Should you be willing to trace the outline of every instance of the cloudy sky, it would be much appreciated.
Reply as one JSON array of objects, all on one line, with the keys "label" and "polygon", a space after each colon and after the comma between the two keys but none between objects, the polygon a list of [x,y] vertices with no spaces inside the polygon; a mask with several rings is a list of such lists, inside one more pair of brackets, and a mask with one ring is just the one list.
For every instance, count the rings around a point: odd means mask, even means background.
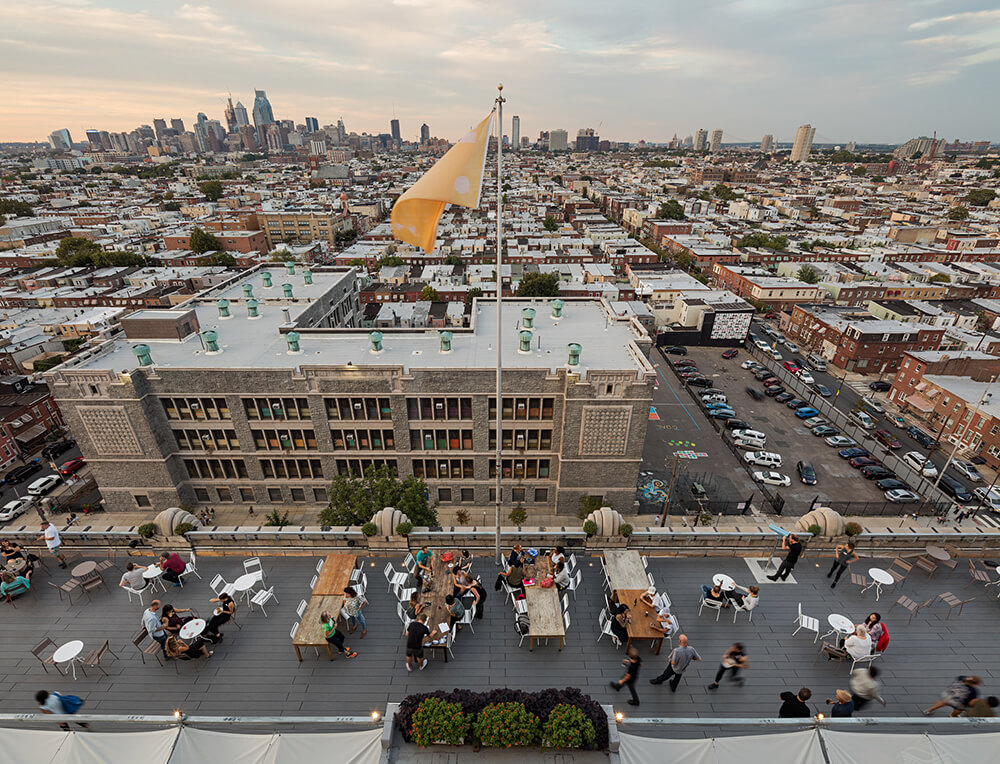
[{"label": "cloudy sky", "polygon": [[722,126],[727,141],[758,140],[764,132],[789,141],[798,125],[808,122],[817,127],[817,142],[897,142],[934,131],[949,139],[1000,139],[1000,11],[995,0],[871,0],[857,3],[822,0],[491,0],[212,0],[204,3],[167,0],[0,0],[0,77],[3,83],[0,140],[44,139],[53,129],[68,127],[79,142],[86,128],[127,131],[156,117],[182,117],[189,129],[198,110],[221,120],[227,91],[251,109],[254,87],[267,90],[276,117],[302,122],[307,113],[326,125],[342,116],[349,130],[386,133],[394,109],[405,137],[415,138],[425,120],[435,135],[455,139],[489,110],[497,81],[505,83],[506,115],[520,114],[523,135],[536,136],[540,129],[593,127],[610,140],[664,140]]}]

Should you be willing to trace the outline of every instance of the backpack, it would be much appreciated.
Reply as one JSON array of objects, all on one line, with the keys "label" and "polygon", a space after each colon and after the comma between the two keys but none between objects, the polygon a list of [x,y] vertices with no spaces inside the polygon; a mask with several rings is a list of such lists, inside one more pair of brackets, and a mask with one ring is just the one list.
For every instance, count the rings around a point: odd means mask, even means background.
[{"label": "backpack", "polygon": [[530,619],[527,613],[519,613],[517,617],[517,623],[520,633],[524,634],[528,633],[530,626]]},{"label": "backpack", "polygon": [[83,704],[83,700],[77,696],[69,694],[65,695],[55,692],[54,695],[59,698],[61,704],[66,714],[73,714],[77,712]]},{"label": "backpack", "polygon": [[875,652],[884,652],[888,645],[890,640],[887,628],[883,622],[883,632],[878,641],[875,648]]}]

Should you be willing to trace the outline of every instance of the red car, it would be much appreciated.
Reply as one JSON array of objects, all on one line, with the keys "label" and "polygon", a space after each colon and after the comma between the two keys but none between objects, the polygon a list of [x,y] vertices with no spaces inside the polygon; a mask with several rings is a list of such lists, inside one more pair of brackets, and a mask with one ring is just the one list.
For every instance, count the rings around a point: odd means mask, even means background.
[{"label": "red car", "polygon": [[881,443],[891,449],[898,449],[903,446],[900,442],[893,434],[886,430],[882,429],[883,430],[877,430],[873,433],[873,437]]},{"label": "red car", "polygon": [[726,359],[730,359],[735,357],[738,355],[738,351],[735,349],[730,349],[722,352],[722,358]]},{"label": "red car", "polygon": [[71,459],[62,464],[58,471],[61,475],[66,476],[76,472],[85,465],[85,460],[81,457],[78,457]]},{"label": "red car", "polygon": [[850,466],[856,469],[869,466],[881,466],[881,462],[875,459],[868,457],[859,456],[848,460]]},{"label": "red car", "polygon": [[792,361],[785,361],[783,365],[785,369],[792,373],[796,373],[800,370],[797,364]]}]

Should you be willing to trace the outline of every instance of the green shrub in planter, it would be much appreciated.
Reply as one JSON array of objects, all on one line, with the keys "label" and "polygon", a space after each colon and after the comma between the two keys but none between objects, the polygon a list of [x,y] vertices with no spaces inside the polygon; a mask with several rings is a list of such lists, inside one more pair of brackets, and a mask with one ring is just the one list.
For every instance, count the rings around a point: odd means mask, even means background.
[{"label": "green shrub in planter", "polygon": [[183,536],[187,533],[196,529],[191,523],[182,522],[175,526],[174,530],[174,534],[179,536]]},{"label": "green shrub in planter", "polygon": [[409,522],[404,521],[397,526],[396,531],[400,536],[406,537],[411,532],[413,528],[413,524]]},{"label": "green shrub in planter", "polygon": [[470,722],[459,703],[448,702],[440,698],[432,697],[422,701],[412,716],[410,735],[413,742],[424,748],[438,742],[454,745],[461,745],[468,733]]},{"label": "green shrub in planter", "polygon": [[369,521],[363,524],[361,528],[362,533],[369,538],[377,534],[377,528],[374,523]]},{"label": "green shrub in planter", "polygon": [[633,531],[633,525],[626,523],[620,527],[620,533],[622,536],[627,538],[632,535]]},{"label": "green shrub in planter", "polygon": [[595,522],[591,520],[587,520],[583,525],[583,529],[585,533],[589,536],[594,536],[597,532],[597,526]]},{"label": "green shrub in planter", "polygon": [[155,535],[157,529],[155,523],[145,523],[138,526],[137,531],[140,536],[144,538],[149,538]]},{"label": "green shrub in planter", "polygon": [[542,734],[542,746],[550,748],[577,749],[592,746],[596,738],[596,732],[593,724],[578,707],[565,704],[560,704],[553,709],[543,727]]},{"label": "green shrub in planter", "polygon": [[498,748],[509,748],[513,746],[534,746],[540,741],[541,725],[539,718],[527,710],[522,702],[509,702],[486,706],[476,717],[472,726],[476,737],[482,746]]},{"label": "green shrub in planter", "polygon": [[845,525],[844,533],[849,536],[854,536],[858,535],[864,531],[861,525],[855,522],[850,522]]},{"label": "green shrub in planter", "polygon": [[527,512],[521,505],[517,505],[512,509],[508,515],[508,517],[512,523],[519,526],[523,524],[527,517]]},{"label": "green shrub in planter", "polygon": [[821,527],[816,523],[810,525],[807,529],[808,532],[814,536],[818,536],[821,535],[822,531]]}]

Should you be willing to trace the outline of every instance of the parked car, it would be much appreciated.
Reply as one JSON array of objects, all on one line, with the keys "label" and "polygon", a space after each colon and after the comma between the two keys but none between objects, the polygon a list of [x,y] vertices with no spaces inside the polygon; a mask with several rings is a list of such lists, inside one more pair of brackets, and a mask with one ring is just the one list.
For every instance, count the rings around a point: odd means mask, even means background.
[{"label": "parked car", "polygon": [[765,387],[764,391],[764,395],[770,397],[776,398],[780,395],[784,394],[785,392],[784,388],[779,385],[774,385],[769,387]]},{"label": "parked car", "polygon": [[761,367],[761,368],[753,372],[754,376],[758,381],[762,381],[767,378],[773,376],[771,371],[765,367]]},{"label": "parked car", "polygon": [[848,464],[855,469],[859,469],[868,466],[880,465],[879,461],[869,456],[856,456],[848,460]]},{"label": "parked car", "polygon": [[876,481],[876,485],[879,489],[884,491],[897,489],[911,491],[911,487],[897,477],[892,477]]},{"label": "parked car", "polygon": [[857,442],[852,438],[842,435],[837,435],[828,437],[824,440],[829,446],[839,448],[846,448],[856,446]]},{"label": "parked car", "polygon": [[760,431],[747,428],[742,429],[736,429],[732,431],[733,438],[740,438],[745,440],[750,439],[766,442],[766,434]]},{"label": "parked car", "polygon": [[756,471],[751,474],[755,481],[769,485],[784,487],[790,486],[791,482],[789,477],[779,473],[773,472],[761,472]]},{"label": "parked car", "polygon": [[974,465],[966,461],[955,459],[952,463],[953,468],[964,477],[972,482],[982,482],[982,477]]},{"label": "parked car", "polygon": [[697,395],[703,399],[709,398],[710,396],[717,395],[724,395],[724,392],[721,390],[713,387],[709,387],[699,391],[697,391]]},{"label": "parked car", "polygon": [[50,474],[37,479],[30,484],[27,488],[27,493],[31,495],[39,496],[47,494],[57,485],[63,481],[58,475]]},{"label": "parked car", "polygon": [[848,419],[864,429],[869,430],[873,430],[877,428],[877,422],[869,415],[863,411],[857,410],[859,411],[853,411],[848,415]]},{"label": "parked car", "polygon": [[972,503],[974,500],[972,493],[962,483],[946,474],[939,477],[938,488],[945,494],[950,496],[960,503],[965,504]]},{"label": "parked car", "polygon": [[925,477],[933,478],[938,475],[938,471],[935,465],[924,455],[917,451],[909,451],[902,456],[902,461]]},{"label": "parked car", "polygon": [[735,412],[730,409],[715,409],[708,412],[708,416],[715,419],[726,420],[731,419],[735,417]]},{"label": "parked car", "polygon": [[688,367],[695,367],[697,362],[692,359],[682,358],[684,359],[672,360],[670,362],[673,367],[678,369]]},{"label": "parked car", "polygon": [[28,477],[41,469],[41,464],[37,462],[30,462],[27,464],[16,468],[8,472],[5,476],[4,483],[8,485],[14,485],[22,482]]},{"label": "parked car", "polygon": [[933,448],[935,443],[934,437],[915,426],[911,425],[906,430],[907,434],[923,447],[928,448]]},{"label": "parked car", "polygon": [[58,470],[59,474],[65,476],[73,474],[83,467],[86,463],[83,457],[77,457],[67,461],[60,466]]},{"label": "parked car", "polygon": [[870,465],[865,467],[861,468],[860,473],[867,479],[872,480],[889,478],[894,476],[892,471],[880,465]]},{"label": "parked car", "polygon": [[864,397],[859,399],[867,411],[878,415],[885,415],[885,408],[877,401],[872,397]]},{"label": "parked car", "polygon": [[770,467],[780,467],[782,464],[782,458],[780,454],[774,452],[762,451],[753,451],[744,454],[743,458],[746,462],[757,466]]},{"label": "parked car", "polygon": [[751,360],[747,360],[741,363],[741,368],[749,370],[754,370],[762,367],[758,362]]},{"label": "parked car", "polygon": [[726,422],[725,426],[727,430],[733,431],[741,429],[750,429],[750,424],[744,420],[736,419],[731,419]]},{"label": "parked car", "polygon": [[804,384],[811,385],[815,383],[815,378],[810,374],[806,371],[800,368],[798,375],[799,378]]},{"label": "parked car", "polygon": [[694,366],[684,367],[678,370],[678,375],[682,378],[689,378],[697,376],[702,376],[701,372]]},{"label": "parked car", "polygon": [[738,351],[735,349],[730,349],[722,352],[722,358],[726,359],[730,359],[735,357],[738,355]]},{"label": "parked car", "polygon": [[806,461],[799,461],[797,464],[797,470],[801,482],[806,485],[815,485],[817,482],[816,472],[810,462]]},{"label": "parked car", "polygon": [[764,396],[761,391],[753,387],[749,387],[745,388],[747,393],[753,400],[758,401],[762,400]]},{"label": "parked car", "polygon": [[774,400],[779,403],[786,403],[794,398],[793,394],[789,392],[782,392],[774,397]]},{"label": "parked car", "polygon": [[713,410],[722,408],[732,410],[732,407],[725,401],[708,401],[703,404],[707,410]]},{"label": "parked car", "polygon": [[41,453],[43,457],[51,459],[73,448],[76,444],[75,439],[69,439],[67,440],[59,441],[45,446],[42,450]]},{"label": "parked car", "polygon": [[799,370],[799,368],[793,361],[789,360],[790,361],[785,361],[783,365],[786,370],[792,373],[797,373]]},{"label": "parked car", "polygon": [[820,396],[824,397],[830,397],[832,393],[829,388],[822,384],[814,384],[813,386],[816,391]]},{"label": "parked car", "polygon": [[0,521],[7,522],[14,519],[28,510],[32,503],[31,497],[19,497],[5,504],[0,510]]},{"label": "parked car", "polygon": [[899,488],[891,489],[885,491],[885,497],[887,501],[900,504],[909,503],[913,503],[921,501],[921,497],[913,491]]},{"label": "parked car", "polygon": [[874,439],[891,449],[898,449],[902,447],[901,442],[891,433],[887,430],[881,429],[875,431],[873,434]]},{"label": "parked car", "polygon": [[827,438],[833,436],[839,436],[839,431],[837,428],[827,425],[820,425],[812,428],[812,433],[814,436]]},{"label": "parked car", "polygon": [[862,456],[868,456],[870,452],[866,449],[861,447],[856,446],[846,448],[838,452],[839,456],[844,459],[849,459]]},{"label": "parked car", "polygon": [[817,415],[808,418],[804,420],[803,424],[808,428],[813,428],[818,426],[829,425],[829,421],[821,416]]},{"label": "parked car", "polygon": [[791,352],[796,353],[798,352],[798,348],[795,344],[790,341],[786,339],[783,343],[786,348]]},{"label": "parked car", "polygon": [[668,346],[664,348],[663,352],[668,354],[677,355],[687,355],[688,352],[686,347],[680,346]]},{"label": "parked car", "polygon": [[770,377],[763,380],[763,385],[765,388],[777,386],[780,387],[782,386],[781,381],[775,377]]},{"label": "parked car", "polygon": [[893,425],[901,429],[905,427],[905,421],[902,417],[897,415],[887,416],[887,420]]},{"label": "parked car", "polygon": [[713,385],[712,380],[702,376],[698,376],[690,379],[686,381],[689,386],[704,387],[709,387]]},{"label": "parked car", "polygon": [[872,391],[877,392],[886,392],[891,389],[891,385],[889,382],[881,381],[876,381],[869,384],[868,386]]},{"label": "parked car", "polygon": [[780,361],[784,359],[780,352],[773,348],[771,348],[767,351],[775,361]]},{"label": "parked car", "polygon": [[816,409],[809,406],[801,406],[795,410],[795,416],[801,419],[806,419],[817,416],[818,412]]},{"label": "parked car", "polygon": [[[973,495],[975,499],[983,503],[984,507],[988,508],[995,512],[1000,512],[1000,491],[993,489],[989,489],[982,487],[978,487],[973,490]],[[0,514],[0,519],[2,519],[2,514]]]},{"label": "parked car", "polygon": [[802,407],[807,405],[807,401],[805,401],[796,397],[794,397],[785,403],[787,407],[794,410]]}]

